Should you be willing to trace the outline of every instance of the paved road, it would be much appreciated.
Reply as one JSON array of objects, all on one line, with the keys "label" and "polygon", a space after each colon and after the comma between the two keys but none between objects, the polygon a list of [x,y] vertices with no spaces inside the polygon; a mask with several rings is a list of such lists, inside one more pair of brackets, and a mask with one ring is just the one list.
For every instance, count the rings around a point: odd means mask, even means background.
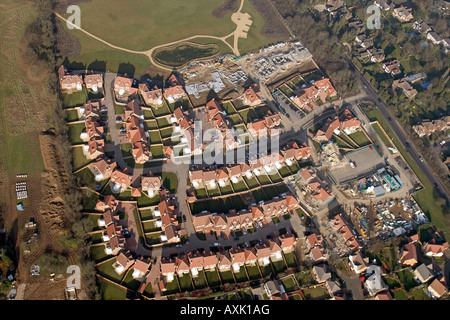
[{"label": "paved road", "polygon": [[[427,160],[420,161],[420,153],[412,141],[409,140],[407,135],[401,124],[399,124],[396,118],[390,111],[384,101],[383,102],[378,94],[368,81],[363,76],[356,66],[354,67],[358,70],[357,75],[361,83],[365,86],[364,90],[367,96],[376,106],[394,133],[401,145],[407,152],[417,166],[421,169],[425,176],[432,186],[437,185],[449,203],[450,199],[450,194],[446,187],[439,178],[426,161]],[[352,60],[347,58],[349,62],[353,64]],[[405,143],[408,142],[409,146]]]}]

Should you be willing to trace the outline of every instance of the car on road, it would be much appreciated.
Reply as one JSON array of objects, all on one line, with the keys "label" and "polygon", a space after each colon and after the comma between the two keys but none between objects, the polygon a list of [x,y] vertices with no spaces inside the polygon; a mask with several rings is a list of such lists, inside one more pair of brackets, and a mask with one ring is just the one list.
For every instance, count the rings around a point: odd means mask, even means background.
[{"label": "car on road", "polygon": [[421,161],[423,164],[424,161],[422,157],[423,156],[419,156],[420,163]]},{"label": "car on road", "polygon": [[392,121],[392,118],[390,117],[387,118],[389,119],[387,120]]},{"label": "car on road", "polygon": [[367,85],[363,83],[364,84],[362,84],[364,88],[367,88]]},{"label": "car on road", "polygon": [[215,241],[214,246],[220,246],[220,243],[216,242]]}]

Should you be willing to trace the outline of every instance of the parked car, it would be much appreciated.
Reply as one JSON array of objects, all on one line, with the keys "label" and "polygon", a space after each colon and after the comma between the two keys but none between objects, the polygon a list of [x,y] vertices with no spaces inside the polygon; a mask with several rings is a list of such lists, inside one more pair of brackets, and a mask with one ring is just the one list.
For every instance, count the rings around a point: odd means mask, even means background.
[{"label": "parked car", "polygon": [[215,241],[214,246],[220,246],[220,243],[216,242]]},{"label": "parked car", "polygon": [[186,216],[185,215],[181,216],[183,217],[183,221],[186,222]]}]

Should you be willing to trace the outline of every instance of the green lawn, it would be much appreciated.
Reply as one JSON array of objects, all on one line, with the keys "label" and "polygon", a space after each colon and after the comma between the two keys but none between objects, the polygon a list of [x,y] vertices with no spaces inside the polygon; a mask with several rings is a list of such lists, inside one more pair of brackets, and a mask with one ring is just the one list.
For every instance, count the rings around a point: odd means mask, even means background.
[{"label": "green lawn", "polygon": [[207,287],[207,284],[205,278],[204,271],[199,271],[198,274],[198,276],[192,278],[192,279],[194,283],[195,289],[199,289]]},{"label": "green lawn", "polygon": [[189,274],[184,274],[183,276],[179,277],[178,276],[181,289],[182,292],[187,291],[191,291],[193,290],[191,278]]},{"label": "green lawn", "polygon": [[213,197],[220,196],[220,192],[219,187],[217,187],[213,189],[207,189],[207,190],[209,197]]},{"label": "green lawn", "polygon": [[287,293],[297,290],[298,288],[295,282],[292,278],[293,277],[289,277],[282,280],[283,287],[284,287]]},{"label": "green lawn", "polygon": [[150,146],[150,150],[153,159],[159,159],[164,158],[164,150],[162,145],[152,145]]},{"label": "green lawn", "polygon": [[133,279],[132,275],[133,273],[133,269],[128,269],[130,270],[126,276],[123,280],[122,285],[134,291],[136,291],[139,289],[141,282],[137,280]]},{"label": "green lawn", "polygon": [[256,265],[254,266],[246,266],[247,272],[250,279],[251,280],[253,280],[261,278],[261,276],[259,272],[258,266]]},{"label": "green lawn", "polygon": [[213,44],[209,44],[201,45],[188,42],[184,42],[171,46],[158,49],[153,53],[153,57],[157,62],[167,66],[176,67],[181,67],[186,64],[192,60],[197,59],[211,59],[220,52],[220,46]]},{"label": "green lawn", "polygon": [[273,261],[272,263],[274,270],[277,274],[283,272],[286,268],[286,266],[283,260],[278,260],[280,261]]},{"label": "green lawn", "polygon": [[252,191],[253,196],[256,202],[263,201],[269,200],[268,199],[268,198],[265,194],[262,189],[257,189]]},{"label": "green lawn", "polygon": [[198,199],[207,198],[208,196],[205,188],[198,188],[200,189],[195,189],[196,196]]},{"label": "green lawn", "polygon": [[139,207],[144,207],[151,206],[159,204],[160,200],[159,194],[154,196],[153,198],[149,198],[149,197],[143,194],[141,197],[137,198],[137,202]]},{"label": "green lawn", "polygon": [[73,121],[77,121],[79,119],[78,116],[78,111],[76,109],[72,109],[70,110],[65,110],[66,114],[66,121],[70,122]]},{"label": "green lawn", "polygon": [[431,300],[430,296],[429,296],[423,288],[413,288],[410,293],[413,298],[413,300]]},{"label": "green lawn", "polygon": [[221,210],[220,204],[218,200],[208,200],[207,202],[206,200],[206,205],[209,211],[213,213],[219,213]]},{"label": "green lawn", "polygon": [[294,252],[289,252],[291,253],[284,254],[285,259],[288,266],[291,267],[296,267],[297,265],[297,263],[295,259],[295,255]]},{"label": "green lawn", "polygon": [[353,140],[361,147],[365,146],[371,143],[363,131],[357,131],[353,133],[348,136]]},{"label": "green lawn", "polygon": [[234,283],[234,279],[231,270],[229,271],[220,272],[220,275],[223,283]]},{"label": "green lawn", "polygon": [[230,184],[231,183],[229,183],[224,186],[226,187],[220,187],[219,185],[220,190],[223,196],[224,195],[233,193],[233,190]]},{"label": "green lawn", "polygon": [[258,118],[258,116],[255,111],[251,108],[246,109],[241,111],[239,111],[239,113],[246,124],[253,121]]},{"label": "green lawn", "polygon": [[170,193],[175,194],[177,189],[178,184],[178,180],[176,174],[163,172],[161,176],[162,182],[164,187],[169,190]]},{"label": "green lawn", "polygon": [[406,290],[410,290],[412,288],[417,286],[419,284],[415,281],[413,273],[408,270],[409,269],[403,269],[405,270],[398,271],[397,274],[398,276],[400,281],[403,285]]},{"label": "green lawn", "polygon": [[236,114],[237,112],[231,102],[225,102],[227,103],[223,103],[222,106],[223,110],[225,110],[228,116],[229,115]]},{"label": "green lawn", "polygon": [[82,200],[83,210],[88,211],[95,211],[95,207],[97,202],[99,198],[99,195],[93,192],[88,189],[83,189],[82,192],[83,197]]},{"label": "green lawn", "polygon": [[261,185],[268,184],[272,183],[271,182],[269,178],[266,174],[262,173],[258,176],[256,176],[256,177]]},{"label": "green lawn", "polygon": [[102,276],[111,280],[115,282],[119,283],[125,275],[125,270],[122,274],[118,275],[114,269],[113,266],[116,260],[112,258],[112,260],[107,261],[96,267],[97,269],[98,274],[102,275]]},{"label": "green lawn", "polygon": [[160,132],[161,136],[163,139],[171,137],[174,131],[174,128],[173,127],[169,127],[167,128],[161,129]]},{"label": "green lawn", "polygon": [[153,211],[150,209],[146,210],[139,210],[140,216],[141,216],[141,220],[143,220],[152,219],[153,217]]},{"label": "green lawn", "polygon": [[267,187],[265,187],[264,186],[263,191],[266,195],[268,199],[272,199],[278,195],[278,194],[275,188],[271,186]]},{"label": "green lawn", "polygon": [[90,255],[93,261],[94,261],[97,263],[103,261],[112,257],[110,254],[110,256],[106,255],[105,250],[105,246],[103,245],[99,245],[97,246],[91,246],[90,249]]},{"label": "green lawn", "polygon": [[382,130],[379,124],[377,123],[373,123],[372,126],[375,131],[379,137],[380,137],[384,144],[388,147],[393,147],[392,144],[386,135]]},{"label": "green lawn", "polygon": [[312,287],[304,289],[303,288],[303,293],[306,299],[309,300],[323,300],[328,298],[329,296],[327,289],[326,290],[325,286],[315,286],[317,287]]},{"label": "green lawn", "polygon": [[213,271],[205,271],[205,273],[209,286],[211,287],[215,286],[220,285],[220,281],[219,276],[216,270],[216,269]]},{"label": "green lawn", "polygon": [[165,294],[169,295],[170,294],[179,293],[179,288],[178,283],[175,277],[173,280],[173,281],[166,283],[166,289]]},{"label": "green lawn", "polygon": [[156,131],[149,131],[149,142],[152,144],[157,144],[161,143],[161,138],[160,133],[157,129]]},{"label": "green lawn", "polygon": [[266,265],[267,266],[260,265],[260,269],[263,276],[264,277],[270,276],[273,272],[272,268],[270,264]]},{"label": "green lawn", "polygon": [[233,271],[237,282],[243,282],[248,281],[248,279],[246,274],[245,267],[243,266],[241,266],[239,272],[234,272],[234,269]]},{"label": "green lawn", "polygon": [[237,183],[232,183],[233,189],[236,191],[234,192],[239,192],[248,190],[248,189],[244,181],[242,180]]},{"label": "green lawn", "polygon": [[171,126],[170,119],[167,117],[159,117],[161,118],[157,118],[156,120],[158,124],[159,128],[168,127],[166,126]]},{"label": "green lawn", "polygon": [[79,92],[75,92],[71,94],[63,93],[62,95],[63,103],[63,107],[66,108],[76,107],[84,104],[87,100],[87,94],[85,89],[83,86],[83,90]]},{"label": "green lawn", "polygon": [[119,287],[111,283],[106,281],[102,281],[101,284],[100,289],[100,293],[102,300],[125,300],[126,296],[126,291]]},{"label": "green lawn", "polygon": [[248,178],[244,176],[244,179],[249,187],[250,188],[252,189],[258,187],[259,185],[258,180],[253,176],[252,178],[248,179]]},{"label": "green lawn", "polygon": [[[145,120],[144,123],[144,129],[147,130],[151,130],[158,129],[158,126],[156,120]],[[144,114],[146,111],[147,110],[144,110]]]},{"label": "green lawn", "polygon": [[80,138],[80,134],[86,130],[86,127],[84,122],[82,122],[78,123],[68,124],[68,128],[69,128],[68,132],[69,138],[72,144],[82,144],[83,142],[84,141]]},{"label": "green lawn", "polygon": [[393,293],[392,291],[393,298],[396,300],[409,300],[409,299],[406,294],[405,290],[401,289],[394,291]]},{"label": "green lawn", "polygon": [[283,165],[279,170],[280,175],[283,177],[283,178],[288,176],[291,175],[291,171],[289,169],[286,165]]},{"label": "green lawn", "polygon": [[230,197],[227,197],[219,199],[220,207],[221,205],[222,211],[223,213],[227,213],[229,210],[233,209],[233,204]]}]

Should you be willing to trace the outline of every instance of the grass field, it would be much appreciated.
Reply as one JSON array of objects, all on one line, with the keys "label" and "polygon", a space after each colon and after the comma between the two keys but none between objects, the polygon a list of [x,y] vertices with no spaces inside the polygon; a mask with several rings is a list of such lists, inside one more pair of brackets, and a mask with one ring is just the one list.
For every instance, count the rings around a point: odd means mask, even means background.
[{"label": "grass field", "polygon": [[122,0],[95,0],[79,4],[83,15],[82,22],[82,28],[111,43],[128,49],[140,51],[147,50],[155,46],[183,39],[197,34],[206,35],[224,36],[232,32],[235,26],[231,19],[231,12],[221,19],[214,18],[211,12],[222,4],[223,0],[200,0],[188,3],[183,0],[162,1],[152,0],[135,0],[132,5],[124,5]]}]

